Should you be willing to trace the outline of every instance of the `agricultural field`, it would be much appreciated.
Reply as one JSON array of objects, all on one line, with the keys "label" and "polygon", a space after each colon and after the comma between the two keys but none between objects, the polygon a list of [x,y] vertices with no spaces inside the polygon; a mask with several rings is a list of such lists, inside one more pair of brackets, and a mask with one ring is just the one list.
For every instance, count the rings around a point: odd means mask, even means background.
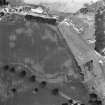
[{"label": "agricultural field", "polygon": [[[58,88],[61,92],[65,94],[69,97],[71,98],[87,105],[89,98],[88,91],[84,85],[81,83],[82,79],[78,73],[77,70],[78,68],[74,58],[70,50],[64,40],[56,25],[55,26],[47,24],[40,23],[28,21],[23,18],[22,16],[16,15],[11,15],[3,19],[0,23],[0,77],[0,81],[1,87],[0,85],[1,91],[0,89],[1,97],[1,105],[60,105],[65,102],[69,101],[61,95],[53,95],[51,91],[52,91],[53,88]],[[42,81],[46,81],[48,85],[44,87],[40,85]],[[50,79],[51,77],[55,78],[55,82],[54,79]],[[35,92],[36,87],[38,90]],[[56,78],[58,78],[58,83],[56,79]],[[32,78],[33,74],[35,77]],[[5,65],[9,65],[9,67],[7,66]]]},{"label": "agricultural field", "polygon": [[[19,4],[21,0],[17,1],[11,1],[12,5],[5,6],[1,9],[0,14],[0,105],[102,105],[102,100],[104,104],[105,94],[105,88],[104,90],[105,84],[104,80],[105,74],[105,60],[102,54],[104,53],[104,33],[105,35],[104,28],[104,5],[102,8],[101,4],[104,2],[95,3],[92,5],[85,4],[86,8],[82,8],[75,13],[68,13],[56,11],[51,10],[43,5],[44,6],[39,5],[29,4],[31,5]],[[41,9],[44,12],[40,12]]]}]

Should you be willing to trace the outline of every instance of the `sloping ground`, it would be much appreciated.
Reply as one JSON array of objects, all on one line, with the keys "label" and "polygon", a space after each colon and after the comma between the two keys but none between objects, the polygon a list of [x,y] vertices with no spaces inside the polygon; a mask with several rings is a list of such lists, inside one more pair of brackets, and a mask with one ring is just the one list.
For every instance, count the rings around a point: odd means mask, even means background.
[{"label": "sloping ground", "polygon": [[84,0],[86,1],[82,0],[68,0],[70,1],[66,0],[59,0],[61,1],[57,0],[52,0],[54,1],[46,0],[38,0],[40,1],[34,0],[22,0],[24,3],[29,4],[35,4],[39,5],[37,4],[45,5],[45,6],[50,8],[51,11],[57,11],[67,13],[73,13],[77,12],[80,8],[84,7],[85,4],[90,4],[94,3],[98,1],[101,1],[99,0]]},{"label": "sloping ground", "polygon": [[[4,19],[0,24],[0,63],[6,64],[10,64],[10,66],[15,67],[16,71],[14,72],[8,71],[4,71],[3,66],[4,65],[1,65],[0,74],[0,79],[5,82],[4,83],[6,91],[3,94],[10,96],[14,95],[6,101],[4,100],[5,105],[41,105],[53,105],[51,104],[59,105],[63,102],[66,102],[67,100],[59,96],[53,96],[51,93],[51,89],[55,87],[57,87],[63,92],[74,99],[82,101],[82,103],[87,103],[88,99],[88,92],[86,88],[83,85],[80,80],[80,77],[76,74],[72,72],[75,72],[78,68],[72,63],[74,63],[74,59],[70,51],[64,41],[61,35],[57,29],[57,26],[54,26],[46,24],[34,22],[26,21],[24,21],[23,17],[19,16],[12,16],[15,17],[15,21],[11,16],[9,17]],[[53,74],[58,73],[63,76],[63,80],[68,73],[68,71],[71,72],[71,76],[69,76],[69,83],[64,82],[62,83],[48,84],[48,86],[44,89],[39,86],[40,82],[31,82],[29,79],[31,75],[32,75],[31,70],[35,72],[33,74],[38,76],[37,73],[42,73],[41,76],[45,75],[47,73]],[[25,70],[27,71],[27,75],[23,78],[21,78],[19,74],[21,70]],[[37,94],[33,94],[32,92],[34,87],[39,87],[39,90]],[[10,92],[10,89],[14,87],[17,91],[15,95]],[[26,69],[23,64],[27,64],[28,68]]]}]

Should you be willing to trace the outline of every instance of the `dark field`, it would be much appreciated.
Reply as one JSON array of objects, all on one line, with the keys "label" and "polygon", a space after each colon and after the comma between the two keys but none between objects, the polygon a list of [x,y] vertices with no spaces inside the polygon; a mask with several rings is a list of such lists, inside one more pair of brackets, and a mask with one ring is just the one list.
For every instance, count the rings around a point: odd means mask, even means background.
[{"label": "dark field", "polygon": [[[34,71],[33,75],[34,74],[38,74],[35,72],[38,71],[43,74],[50,73],[50,74],[59,73],[66,75],[70,70],[72,74],[77,69],[75,65],[74,67],[73,61],[74,59],[70,51],[64,41],[61,35],[56,26],[41,23],[26,21],[24,21],[23,17],[17,16],[12,16],[15,17],[15,22],[11,17],[7,18],[7,23],[5,18],[4,22],[0,22],[0,61],[1,65],[0,72],[1,89],[4,89],[4,91],[0,92],[1,94],[1,103],[0,105],[61,105],[62,102],[68,101],[60,96],[53,96],[51,93],[51,89],[55,87],[57,87],[64,93],[76,100],[79,100],[87,105],[88,97],[88,92],[86,88],[83,85],[80,80],[80,77],[74,78],[78,74],[73,74],[69,77],[70,81],[69,83],[48,84],[44,89],[39,87],[39,83],[38,81],[34,82],[29,82],[29,78],[32,74],[32,72],[30,71]],[[2,66],[6,64],[10,64],[8,65],[15,67],[16,71],[14,72],[8,71],[4,71],[2,67]],[[27,72],[26,76],[21,78],[19,74],[21,70],[26,70]],[[14,86],[17,90],[15,94],[11,94],[10,89]],[[31,93],[34,87],[38,87],[39,91],[35,94]],[[3,95],[5,94],[10,97],[6,100],[2,100],[2,95]],[[30,69],[24,67],[23,64],[27,64],[27,65]],[[69,62],[66,64],[67,60]]]},{"label": "dark field", "polygon": [[96,51],[100,53],[100,54],[104,56],[105,54],[104,50],[105,48],[105,12],[103,11],[105,7],[103,8],[98,9],[96,14],[95,17],[95,32],[96,40],[95,47],[96,45],[95,49]]}]

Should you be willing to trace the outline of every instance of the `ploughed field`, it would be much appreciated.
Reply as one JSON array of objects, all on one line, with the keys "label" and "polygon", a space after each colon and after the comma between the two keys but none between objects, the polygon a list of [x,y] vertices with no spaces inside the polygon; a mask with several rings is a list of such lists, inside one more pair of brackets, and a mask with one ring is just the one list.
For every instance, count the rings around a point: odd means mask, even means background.
[{"label": "ploughed field", "polygon": [[[79,100],[87,105],[88,97],[88,91],[83,85],[81,82],[81,79],[77,72],[77,67],[74,60],[73,56],[68,48],[59,31],[56,26],[40,23],[28,21],[23,18],[23,17],[17,15],[14,15],[10,16],[6,17],[8,18],[4,18],[2,22],[0,22],[0,93],[1,105],[55,105],[60,105],[64,102],[67,102],[67,100],[59,95],[56,95],[52,94],[52,89],[55,88],[59,88],[59,90],[75,100]],[[61,75],[64,81],[61,83],[48,83],[44,88],[42,84],[41,86],[41,81],[44,81],[45,79],[44,77],[47,73],[52,75],[56,73],[56,74]],[[69,76],[67,79],[66,77],[68,74],[69,71]],[[7,65],[9,66],[4,66]],[[65,80],[68,79],[67,81]]]}]

